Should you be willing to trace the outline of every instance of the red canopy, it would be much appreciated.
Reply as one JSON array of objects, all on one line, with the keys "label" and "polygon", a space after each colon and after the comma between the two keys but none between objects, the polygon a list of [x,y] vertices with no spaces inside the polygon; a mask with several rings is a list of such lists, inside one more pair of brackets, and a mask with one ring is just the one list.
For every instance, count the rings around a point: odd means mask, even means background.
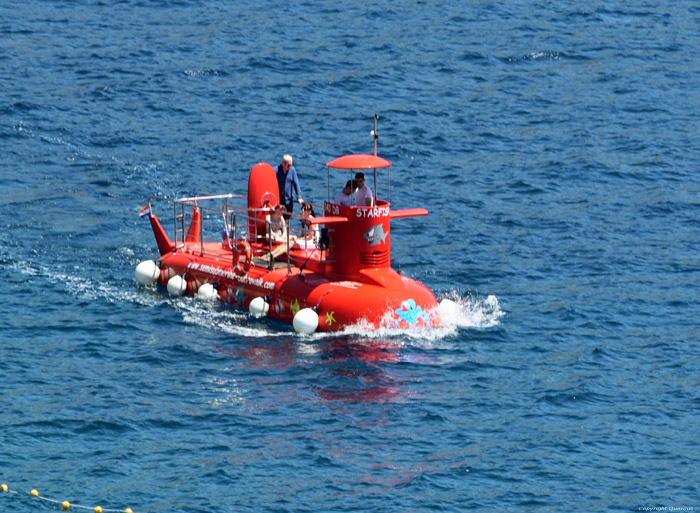
[{"label": "red canopy", "polygon": [[378,156],[365,154],[353,154],[351,155],[345,155],[327,163],[328,168],[329,167],[340,169],[366,169],[383,168],[391,166],[392,163]]}]

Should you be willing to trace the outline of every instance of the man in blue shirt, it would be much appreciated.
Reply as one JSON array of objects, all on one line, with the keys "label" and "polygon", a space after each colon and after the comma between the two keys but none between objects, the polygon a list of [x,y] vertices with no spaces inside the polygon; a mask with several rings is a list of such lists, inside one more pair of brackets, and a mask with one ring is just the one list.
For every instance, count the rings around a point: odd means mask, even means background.
[{"label": "man in blue shirt", "polygon": [[292,188],[296,194],[298,201],[300,205],[304,203],[301,193],[299,182],[296,170],[293,166],[293,160],[291,155],[285,154],[282,159],[282,161],[278,166],[276,174],[278,183],[280,203],[286,207],[286,212],[290,213],[293,212],[293,207],[294,203],[293,199]]}]

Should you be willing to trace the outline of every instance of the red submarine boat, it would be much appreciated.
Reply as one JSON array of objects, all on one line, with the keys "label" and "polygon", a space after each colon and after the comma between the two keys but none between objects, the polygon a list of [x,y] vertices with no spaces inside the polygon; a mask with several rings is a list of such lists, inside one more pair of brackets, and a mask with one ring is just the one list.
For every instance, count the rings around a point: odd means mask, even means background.
[{"label": "red submarine boat", "polygon": [[[246,196],[227,194],[189,197],[173,200],[174,236],[170,238],[152,209],[153,196],[139,213],[149,217],[160,255],[157,261],[147,260],[137,266],[135,272],[136,282],[146,286],[160,284],[173,296],[187,294],[206,300],[218,300],[236,307],[246,308],[255,317],[267,317],[291,323],[297,332],[308,334],[318,331],[341,331],[350,326],[363,326],[370,329],[393,328],[436,327],[442,325],[440,313],[457,305],[446,298],[439,304],[431,291],[421,283],[391,269],[391,222],[396,219],[428,215],[425,208],[391,210],[389,202],[376,197],[378,171],[390,169],[391,163],[377,155],[376,116],[373,129],[374,154],[349,154],[328,162],[328,198],[322,206],[323,215],[307,219],[312,229],[321,236],[312,243],[301,237],[294,241],[301,216],[294,214],[288,219],[287,242],[282,251],[272,252],[279,244],[270,244],[270,224],[264,220],[279,202],[278,184],[273,166],[259,162],[250,171]],[[331,202],[331,173],[344,171],[351,180],[356,172],[372,173],[374,177],[374,200],[372,206],[344,206]],[[202,225],[205,220],[224,221],[221,236],[212,241],[205,240]]]}]

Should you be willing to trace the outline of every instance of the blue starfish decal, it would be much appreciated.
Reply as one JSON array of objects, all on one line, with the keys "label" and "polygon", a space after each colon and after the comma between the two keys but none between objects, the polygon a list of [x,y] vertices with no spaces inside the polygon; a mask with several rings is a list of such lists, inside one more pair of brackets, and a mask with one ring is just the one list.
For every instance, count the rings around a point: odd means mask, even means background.
[{"label": "blue starfish decal", "polygon": [[410,327],[416,325],[421,319],[427,325],[429,325],[429,316],[421,307],[416,305],[416,302],[412,299],[408,299],[402,303],[400,308],[396,309],[395,312],[399,317],[397,321],[391,326],[394,327],[398,326],[401,322],[405,322]]}]

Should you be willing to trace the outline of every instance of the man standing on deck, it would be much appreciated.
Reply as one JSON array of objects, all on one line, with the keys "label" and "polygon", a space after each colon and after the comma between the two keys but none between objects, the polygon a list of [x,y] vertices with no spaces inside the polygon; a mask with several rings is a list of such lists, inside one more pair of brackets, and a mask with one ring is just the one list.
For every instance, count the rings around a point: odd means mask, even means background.
[{"label": "man standing on deck", "polygon": [[[300,190],[299,182],[296,170],[293,166],[293,160],[291,155],[285,154],[277,169],[276,175],[278,183],[280,204],[285,205],[287,213],[292,213],[294,204],[293,200],[292,187],[296,195],[300,205],[304,203]],[[285,217],[290,218],[287,214]]]}]

